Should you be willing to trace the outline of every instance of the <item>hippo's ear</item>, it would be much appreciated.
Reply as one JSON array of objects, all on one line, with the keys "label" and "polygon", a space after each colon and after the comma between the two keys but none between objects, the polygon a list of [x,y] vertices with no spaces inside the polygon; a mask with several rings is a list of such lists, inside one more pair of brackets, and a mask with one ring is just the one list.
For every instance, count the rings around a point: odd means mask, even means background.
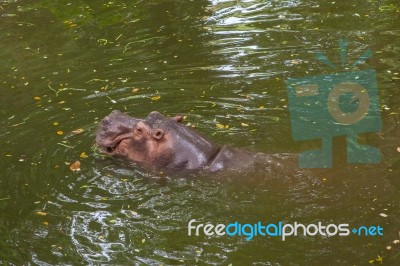
[{"label": "hippo's ear", "polygon": [[181,123],[184,119],[183,115],[177,114],[179,115],[177,115],[173,118],[172,119],[179,123],[180,121]]},{"label": "hippo's ear", "polygon": [[165,133],[164,130],[157,128],[158,129],[154,129],[152,133],[153,138],[157,140],[158,140],[162,139]]}]

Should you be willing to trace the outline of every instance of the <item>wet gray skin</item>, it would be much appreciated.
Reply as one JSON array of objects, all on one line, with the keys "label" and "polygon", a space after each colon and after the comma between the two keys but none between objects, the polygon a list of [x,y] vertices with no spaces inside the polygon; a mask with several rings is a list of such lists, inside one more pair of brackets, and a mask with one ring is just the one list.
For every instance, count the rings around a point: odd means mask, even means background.
[{"label": "wet gray skin", "polygon": [[253,156],[246,152],[226,146],[219,146],[178,122],[182,121],[182,116],[177,116],[172,119],[166,117],[156,111],[152,112],[144,119],[139,119],[131,117],[116,110],[102,120],[97,132],[96,139],[97,144],[103,148],[104,153],[114,156],[121,156],[133,161],[149,167],[162,168],[173,170],[205,170],[213,172],[221,170],[243,168],[254,161]]},{"label": "wet gray skin", "polygon": [[139,120],[124,114],[117,110],[115,110],[102,120],[102,122],[96,135],[96,140],[97,144],[104,148],[104,151],[111,154],[116,148],[121,141],[125,138],[129,137],[130,133],[135,126]]}]

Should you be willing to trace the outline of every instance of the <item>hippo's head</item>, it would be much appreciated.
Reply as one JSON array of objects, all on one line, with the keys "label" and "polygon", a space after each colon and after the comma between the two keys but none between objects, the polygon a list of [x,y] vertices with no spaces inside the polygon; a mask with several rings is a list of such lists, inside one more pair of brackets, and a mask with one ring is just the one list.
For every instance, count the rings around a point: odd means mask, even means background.
[{"label": "hippo's head", "polygon": [[190,170],[203,168],[217,153],[220,148],[204,138],[187,127],[181,124],[183,117],[179,115],[171,119],[164,116],[158,112],[152,112],[144,119],[133,118],[119,111],[114,111],[102,120],[97,132],[96,141],[106,154],[125,157],[132,161],[148,166],[157,168],[164,167],[170,169],[182,170],[186,169]]}]

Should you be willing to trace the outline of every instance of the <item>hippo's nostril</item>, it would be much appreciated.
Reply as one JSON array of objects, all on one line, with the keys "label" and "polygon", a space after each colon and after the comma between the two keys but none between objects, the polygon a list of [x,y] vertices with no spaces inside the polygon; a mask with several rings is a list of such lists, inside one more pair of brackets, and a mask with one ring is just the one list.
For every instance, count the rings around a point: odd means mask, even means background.
[{"label": "hippo's nostril", "polygon": [[108,116],[104,118],[102,122],[103,122],[103,125],[107,125],[110,124],[110,119],[111,121],[110,116],[109,118]]},{"label": "hippo's nostril", "polygon": [[110,153],[114,150],[113,149],[112,147],[106,147],[106,151]]}]

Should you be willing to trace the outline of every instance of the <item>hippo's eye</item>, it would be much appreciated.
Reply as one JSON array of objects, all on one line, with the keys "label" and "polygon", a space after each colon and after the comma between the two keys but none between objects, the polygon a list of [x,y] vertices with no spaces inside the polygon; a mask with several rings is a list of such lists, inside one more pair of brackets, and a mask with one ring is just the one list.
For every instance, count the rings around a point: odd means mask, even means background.
[{"label": "hippo's eye", "polygon": [[139,127],[136,127],[136,131],[139,133],[143,132],[141,131],[143,130]]}]

